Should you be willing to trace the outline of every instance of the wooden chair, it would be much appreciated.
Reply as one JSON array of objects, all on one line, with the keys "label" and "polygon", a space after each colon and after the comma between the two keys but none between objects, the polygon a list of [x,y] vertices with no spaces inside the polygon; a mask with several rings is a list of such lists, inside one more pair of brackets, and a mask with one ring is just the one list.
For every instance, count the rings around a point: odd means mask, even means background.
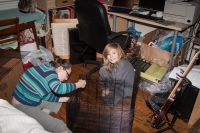
[{"label": "wooden chair", "polygon": [[5,28],[1,30],[0,31],[0,37],[5,35],[9,35],[14,34],[15,36],[15,37],[7,39],[1,40],[0,41],[0,45],[3,43],[14,41],[17,41],[18,42],[18,46],[17,49],[20,53],[20,36],[19,23],[19,19],[18,17],[13,19],[0,20],[0,27],[4,27],[5,25]]}]

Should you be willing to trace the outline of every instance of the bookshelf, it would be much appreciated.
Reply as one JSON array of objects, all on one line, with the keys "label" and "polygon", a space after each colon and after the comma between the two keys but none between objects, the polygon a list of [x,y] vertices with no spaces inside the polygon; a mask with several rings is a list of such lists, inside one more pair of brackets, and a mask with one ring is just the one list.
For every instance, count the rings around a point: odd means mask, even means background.
[{"label": "bookshelf", "polygon": [[50,28],[50,20],[49,22],[50,18],[49,11],[51,9],[55,9],[64,7],[73,6],[74,4],[73,0],[68,0],[67,2],[62,0],[36,0],[37,4],[37,8],[38,8],[44,11],[45,13],[46,11],[47,17],[47,25],[49,30]]}]

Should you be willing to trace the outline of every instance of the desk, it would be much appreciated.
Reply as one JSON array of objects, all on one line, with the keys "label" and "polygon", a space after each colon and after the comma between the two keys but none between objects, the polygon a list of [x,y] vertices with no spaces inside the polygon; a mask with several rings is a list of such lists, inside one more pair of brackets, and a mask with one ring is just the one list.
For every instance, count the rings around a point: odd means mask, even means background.
[{"label": "desk", "polygon": [[[39,23],[44,24],[44,21],[40,13],[37,12],[33,13],[24,13],[20,12],[18,8],[12,8],[14,9],[2,10],[0,12],[0,20],[8,19],[13,18],[14,18],[18,17],[19,19],[19,30],[24,30],[30,28],[32,28],[33,33],[37,46],[38,50],[39,48],[39,43],[37,35],[35,26],[34,21],[37,21]],[[0,27],[0,29],[8,28],[10,27]]]},{"label": "desk", "polygon": [[137,17],[131,16],[128,14],[119,13],[109,12],[109,14],[113,15],[113,31],[116,31],[116,17],[120,17],[128,20],[136,22],[155,27],[163,28],[171,30],[174,30],[174,34],[172,47],[169,63],[169,70],[172,69],[173,54],[175,49],[176,40],[178,35],[179,30],[180,32],[183,31],[189,27],[190,25],[185,24],[176,22],[176,24],[175,25],[171,25],[167,26],[160,24],[152,20],[145,19]]}]

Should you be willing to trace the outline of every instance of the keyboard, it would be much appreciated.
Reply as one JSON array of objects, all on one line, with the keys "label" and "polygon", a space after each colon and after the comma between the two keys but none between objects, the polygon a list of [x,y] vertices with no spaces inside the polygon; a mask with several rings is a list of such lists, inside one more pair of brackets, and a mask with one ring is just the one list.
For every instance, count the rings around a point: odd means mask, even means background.
[{"label": "keyboard", "polygon": [[136,12],[130,12],[129,15],[142,18],[156,21],[161,21],[164,19],[156,17],[155,17],[148,15],[141,14]]},{"label": "keyboard", "polygon": [[112,7],[107,11],[110,12],[122,13],[129,14],[130,13],[132,9],[119,8],[115,7]]},{"label": "keyboard", "polygon": [[136,56],[132,55],[134,56],[128,58],[129,61],[132,65],[134,69],[135,70],[138,63],[138,58],[140,61],[140,77],[145,80],[153,83],[159,83],[161,81],[168,69],[160,66],[157,64],[148,62],[148,61],[141,59],[140,59]]}]

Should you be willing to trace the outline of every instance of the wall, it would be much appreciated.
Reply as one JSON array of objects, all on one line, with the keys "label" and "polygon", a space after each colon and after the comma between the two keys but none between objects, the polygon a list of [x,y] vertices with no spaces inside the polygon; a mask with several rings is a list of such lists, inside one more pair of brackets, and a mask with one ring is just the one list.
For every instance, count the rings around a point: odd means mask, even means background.
[{"label": "wall", "polygon": [[18,4],[19,0],[0,0],[0,10],[10,9],[13,8],[17,8],[18,6]]},{"label": "wall", "polygon": [[[127,27],[127,23],[129,26],[130,28],[132,25],[132,23],[130,22],[128,23],[129,22],[125,19],[118,17],[117,16],[116,27],[116,32],[122,31],[126,31]],[[148,26],[143,25],[135,23],[133,23],[134,26],[136,30],[142,32],[141,36],[143,36],[147,33],[154,30],[155,28]],[[109,17],[109,22],[112,30],[113,21],[112,17]]]},{"label": "wall", "polygon": [[152,27],[139,24],[136,24],[135,22],[135,29],[138,31],[142,32],[141,36],[143,36],[147,33],[154,30],[155,28]]},{"label": "wall", "polygon": [[[112,4],[114,0],[97,0],[99,1],[106,4],[111,5],[112,5]],[[139,0],[134,0],[134,4],[139,4]]]}]

